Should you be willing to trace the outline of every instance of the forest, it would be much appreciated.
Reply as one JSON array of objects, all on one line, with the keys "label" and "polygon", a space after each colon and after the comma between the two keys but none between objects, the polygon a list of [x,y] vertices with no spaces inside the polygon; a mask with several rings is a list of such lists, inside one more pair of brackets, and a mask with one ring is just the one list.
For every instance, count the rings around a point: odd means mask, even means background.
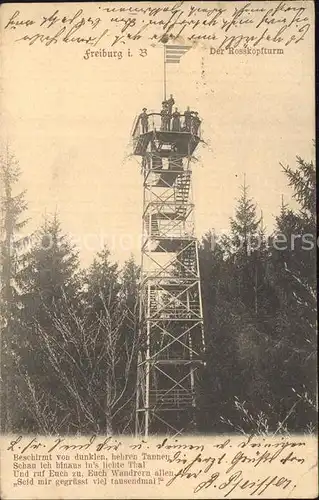
[{"label": "forest", "polygon": [[[57,214],[45,216],[40,227],[26,238],[28,219],[27,194],[21,185],[21,174],[18,160],[8,148],[1,158],[0,172],[1,200],[1,305],[0,316],[1,338],[1,431],[46,434],[134,434],[136,370],[138,343],[138,310],[139,266],[132,257],[122,265],[118,264],[107,247],[97,253],[91,265],[85,269],[80,265],[79,251],[70,241]],[[297,157],[294,165],[277,165],[283,170],[294,200],[293,207],[282,202],[270,235],[264,226],[261,208],[257,206],[247,184],[239,186],[240,196],[234,202],[234,213],[229,222],[229,234],[220,235],[210,231],[201,238],[199,252],[206,341],[205,370],[202,376],[199,403],[200,431],[207,433],[314,433],[317,425],[317,390],[316,227],[315,162]]]}]

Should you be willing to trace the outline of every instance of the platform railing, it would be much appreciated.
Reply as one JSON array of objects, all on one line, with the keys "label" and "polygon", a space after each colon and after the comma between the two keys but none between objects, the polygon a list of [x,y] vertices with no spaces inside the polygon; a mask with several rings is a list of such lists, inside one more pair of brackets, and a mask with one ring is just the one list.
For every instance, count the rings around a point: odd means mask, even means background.
[{"label": "platform railing", "polygon": [[195,123],[194,116],[193,114],[191,120],[187,123],[185,119],[185,115],[183,114],[180,115],[179,124],[175,121],[173,117],[170,117],[165,121],[160,113],[147,113],[148,121],[147,126],[142,124],[142,121],[140,117],[136,117],[133,127],[132,135],[134,139],[138,138],[142,134],[153,131],[185,132],[193,134],[200,138],[201,136],[201,129],[200,122],[197,126]]},{"label": "platform railing", "polygon": [[[156,225],[150,225],[149,219],[145,219],[144,233],[143,231],[144,240],[146,241],[150,238],[157,240],[166,239],[172,239],[177,238],[190,237],[194,235],[195,228],[193,220],[177,219],[161,219],[155,218],[152,220],[156,221]],[[176,204],[175,207],[176,210]]]},{"label": "platform railing", "polygon": [[189,389],[187,391],[186,387],[185,390],[177,389],[163,390],[155,389],[149,391],[150,401],[150,406],[159,405],[162,407],[173,407],[174,409],[179,408],[187,408],[192,406],[194,398],[194,392]]}]

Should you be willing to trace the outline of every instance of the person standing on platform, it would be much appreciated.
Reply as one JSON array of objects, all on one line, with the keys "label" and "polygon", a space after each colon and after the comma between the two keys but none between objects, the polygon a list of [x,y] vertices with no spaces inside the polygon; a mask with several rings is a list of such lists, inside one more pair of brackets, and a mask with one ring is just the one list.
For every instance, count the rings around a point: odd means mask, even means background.
[{"label": "person standing on platform", "polygon": [[147,109],[148,108],[143,108],[142,112],[140,115],[140,120],[142,128],[142,134],[147,133],[148,131],[148,114],[146,113]]},{"label": "person standing on platform", "polygon": [[175,103],[175,101],[172,94],[170,94],[170,98],[166,101],[167,103],[168,112],[171,118],[172,114],[173,107]]},{"label": "person standing on platform", "polygon": [[170,118],[168,110],[167,101],[163,101],[162,105],[161,116],[161,130],[164,131],[168,131],[170,127],[169,128],[170,122]]},{"label": "person standing on platform", "polygon": [[184,113],[185,125],[185,131],[189,132],[191,131],[192,117],[192,112],[190,110],[189,105]]},{"label": "person standing on platform", "polygon": [[198,116],[198,112],[195,112],[193,117],[192,118],[192,132],[194,135],[198,135],[198,131],[201,123],[201,121]]},{"label": "person standing on platform", "polygon": [[180,132],[181,128],[180,117],[181,116],[176,107],[175,110],[173,114],[172,115],[172,131]]}]

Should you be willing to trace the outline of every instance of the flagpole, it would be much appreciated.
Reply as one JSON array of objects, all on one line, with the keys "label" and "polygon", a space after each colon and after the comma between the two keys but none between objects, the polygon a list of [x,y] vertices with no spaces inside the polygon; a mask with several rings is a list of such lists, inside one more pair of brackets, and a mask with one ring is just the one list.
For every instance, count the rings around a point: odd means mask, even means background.
[{"label": "flagpole", "polygon": [[166,101],[166,45],[164,42],[163,46],[164,44],[164,101]]}]

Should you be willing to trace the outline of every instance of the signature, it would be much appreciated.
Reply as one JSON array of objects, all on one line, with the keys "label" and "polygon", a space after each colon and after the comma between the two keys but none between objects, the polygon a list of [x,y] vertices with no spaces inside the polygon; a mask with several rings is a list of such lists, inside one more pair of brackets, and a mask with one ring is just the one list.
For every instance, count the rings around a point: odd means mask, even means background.
[{"label": "signature", "polygon": [[[194,489],[194,493],[212,487],[224,490],[224,498],[237,489],[246,489],[250,496],[255,495],[261,495],[269,486],[292,490],[295,486],[292,479],[282,475],[264,475],[256,479],[255,471],[253,477],[249,477],[249,473],[259,468],[264,474],[265,466],[276,463],[276,473],[278,468],[293,462],[298,467],[306,461],[300,454],[299,449],[303,450],[306,442],[282,438],[275,440],[264,438],[257,439],[252,435],[241,441],[237,441],[235,447],[230,439],[215,446],[217,454],[206,456],[201,452],[190,458],[186,455],[181,455],[181,451],[177,451],[168,461],[183,466],[167,481],[166,486],[170,486],[178,480],[199,480]],[[240,467],[246,466],[245,473]],[[298,456],[294,450],[298,449]]]},{"label": "signature", "polygon": [[[209,479],[198,484],[198,486],[194,489],[194,493],[196,493],[205,488],[205,489],[213,485],[220,490],[224,490],[223,496],[226,497],[240,487],[241,491],[245,489],[249,490],[249,495],[252,496],[256,494],[259,496],[263,493],[271,486],[279,487],[283,489],[287,488],[292,484],[292,480],[285,478],[287,477],[272,476],[268,476],[264,478],[254,480],[245,478],[242,471],[238,470],[229,476],[229,477],[218,484],[218,480],[222,475],[217,472],[213,473]],[[216,482],[217,480],[217,484],[213,484]]]}]

